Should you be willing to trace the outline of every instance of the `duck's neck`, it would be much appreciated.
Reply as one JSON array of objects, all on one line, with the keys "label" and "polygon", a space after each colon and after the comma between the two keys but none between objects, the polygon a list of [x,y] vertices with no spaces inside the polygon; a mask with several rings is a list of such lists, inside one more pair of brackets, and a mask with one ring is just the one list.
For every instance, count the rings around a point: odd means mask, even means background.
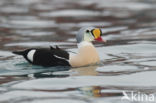
[{"label": "duck's neck", "polygon": [[69,61],[72,67],[78,67],[87,65],[91,64],[95,64],[95,63],[99,62],[99,56],[95,48],[91,42],[84,41],[78,44],[78,54],[74,55],[70,55],[70,60]]}]

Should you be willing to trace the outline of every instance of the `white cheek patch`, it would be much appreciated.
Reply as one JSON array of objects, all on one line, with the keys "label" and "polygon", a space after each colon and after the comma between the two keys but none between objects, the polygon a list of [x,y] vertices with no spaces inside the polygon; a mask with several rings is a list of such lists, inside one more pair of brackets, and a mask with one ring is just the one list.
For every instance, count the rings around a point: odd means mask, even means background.
[{"label": "white cheek patch", "polygon": [[94,40],[94,38],[91,33],[88,33],[84,34],[84,41],[89,41],[89,42]]},{"label": "white cheek patch", "polygon": [[30,50],[27,55],[27,57],[32,63],[33,61],[33,57],[36,51],[37,50]]}]

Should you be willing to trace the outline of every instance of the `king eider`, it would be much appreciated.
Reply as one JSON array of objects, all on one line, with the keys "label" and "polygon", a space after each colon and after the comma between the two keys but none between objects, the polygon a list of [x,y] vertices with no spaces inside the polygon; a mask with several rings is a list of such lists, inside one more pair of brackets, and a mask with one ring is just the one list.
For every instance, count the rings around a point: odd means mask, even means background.
[{"label": "king eider", "polygon": [[101,29],[92,27],[84,27],[80,29],[76,36],[76,38],[78,45],[78,53],[76,54],[70,54],[66,51],[62,49],[61,49],[57,46],[56,48],[52,47],[49,49],[43,49],[33,48],[22,51],[13,51],[14,54],[21,55],[30,63],[35,65],[46,66],[44,67],[59,66],[70,66],[75,67],[86,66],[86,65],[98,63],[100,61],[98,53],[95,48],[91,42],[96,40],[99,41],[105,42],[101,37],[102,31],[101,33]]}]

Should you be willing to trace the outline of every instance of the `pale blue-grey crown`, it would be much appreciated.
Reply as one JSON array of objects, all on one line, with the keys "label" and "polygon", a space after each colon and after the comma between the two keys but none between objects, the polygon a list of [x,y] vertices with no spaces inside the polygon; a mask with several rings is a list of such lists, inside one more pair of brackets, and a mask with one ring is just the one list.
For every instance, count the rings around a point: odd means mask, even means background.
[{"label": "pale blue-grey crown", "polygon": [[94,27],[82,27],[78,32],[76,36],[77,43],[79,43],[83,41],[84,41],[84,35],[88,29],[90,31],[94,29]]}]

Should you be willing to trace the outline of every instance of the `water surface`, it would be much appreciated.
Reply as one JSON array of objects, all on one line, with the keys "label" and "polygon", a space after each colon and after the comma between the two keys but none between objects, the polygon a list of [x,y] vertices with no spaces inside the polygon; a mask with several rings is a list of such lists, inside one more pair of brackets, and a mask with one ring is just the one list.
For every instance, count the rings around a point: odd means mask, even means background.
[{"label": "water surface", "polygon": [[[133,91],[137,93],[139,92],[143,94],[156,94],[156,35],[156,2],[152,0],[96,0],[80,0],[78,1],[68,0],[2,0],[0,2],[0,102],[5,103],[63,103],[61,102],[70,103],[136,103],[136,101],[124,100],[120,100],[123,96],[123,91],[130,93]],[[80,68],[58,67],[43,68],[39,66],[35,66],[28,63],[20,56],[16,56],[10,52],[14,50],[21,50],[32,47],[47,48],[51,45],[57,45],[64,49],[69,50],[73,52],[77,52],[77,47],[75,39],[75,35],[81,26],[90,26],[101,27],[103,34],[102,38],[108,41],[106,44],[98,43],[94,43],[99,53],[101,62],[99,65],[94,65]],[[140,103],[149,103],[149,101],[137,101]]]}]

